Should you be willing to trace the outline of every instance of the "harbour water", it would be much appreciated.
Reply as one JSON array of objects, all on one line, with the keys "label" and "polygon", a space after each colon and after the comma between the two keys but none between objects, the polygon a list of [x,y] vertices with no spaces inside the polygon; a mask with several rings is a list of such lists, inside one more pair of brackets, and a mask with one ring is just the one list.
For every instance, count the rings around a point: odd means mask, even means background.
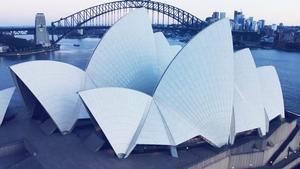
[{"label": "harbour water", "polygon": [[[63,39],[61,42],[61,50],[53,52],[41,54],[35,54],[27,56],[5,57],[0,57],[0,90],[6,88],[10,87],[14,85],[13,81],[11,78],[10,72],[8,67],[15,64],[35,60],[53,60],[68,63],[76,66],[82,69],[85,69],[88,63],[93,52],[99,41],[99,39],[91,38],[88,38],[79,40],[75,39]],[[252,52],[257,66],[271,65],[275,66],[278,72],[283,91],[286,110],[292,111],[300,114],[300,53],[296,53],[273,50],[257,49],[253,49]],[[19,106],[23,104],[17,91],[12,101],[15,104],[11,104],[11,106]],[[176,44],[180,44],[180,42],[172,40],[171,43]],[[78,44],[81,46],[74,46],[74,44]]]}]

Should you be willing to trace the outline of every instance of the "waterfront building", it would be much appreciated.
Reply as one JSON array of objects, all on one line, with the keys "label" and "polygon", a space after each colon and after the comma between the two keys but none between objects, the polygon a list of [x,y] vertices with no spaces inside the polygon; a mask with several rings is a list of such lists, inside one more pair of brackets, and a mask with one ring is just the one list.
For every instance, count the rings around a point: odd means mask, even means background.
[{"label": "waterfront building", "polygon": [[220,13],[218,12],[213,12],[212,17],[213,18],[217,19],[218,21],[220,18]]},{"label": "waterfront building", "polygon": [[253,17],[249,17],[249,18],[245,20],[245,30],[247,31],[251,31],[252,29]]},{"label": "waterfront building", "polygon": [[251,31],[257,32],[258,31],[258,27],[257,22],[253,20],[251,26]]},{"label": "waterfront building", "polygon": [[242,16],[242,12],[234,11],[234,22],[237,23],[238,23],[239,17],[241,14]]},{"label": "waterfront building", "polygon": [[[265,108],[271,104],[263,102],[263,99],[260,79],[258,76],[257,69],[249,49],[246,49],[233,54],[232,40],[229,21],[225,19],[213,24],[194,37],[177,55],[172,61],[166,70],[152,95],[147,94],[138,90],[117,87],[101,88],[78,92],[84,103],[97,124],[97,128],[101,128],[104,134],[112,146],[116,154],[120,158],[126,158],[137,145],[162,145],[175,147],[195,137],[199,136],[212,145],[218,147],[234,143],[235,136],[245,132],[257,130],[260,136],[264,136],[269,130],[269,121],[275,117],[272,116],[269,118]],[[278,108],[273,108],[276,117],[281,115],[284,119],[283,104],[279,104]],[[282,95],[275,95],[273,99],[277,99],[277,101],[272,101],[272,106],[276,102],[282,101]],[[265,92],[270,93],[273,89],[275,93],[282,93],[281,88],[273,88]],[[118,121],[118,126],[112,127],[113,121]],[[210,44],[217,46],[220,50],[216,51]],[[115,24],[115,29],[121,28],[121,24]],[[125,133],[122,138],[119,137],[121,133]],[[218,69],[214,68],[218,64]]]},{"label": "waterfront building", "polygon": [[[224,13],[217,12],[213,12],[212,16],[211,17],[207,17],[205,21],[209,24],[211,24],[218,21],[219,20],[225,18],[225,13],[223,12]],[[221,15],[222,13],[222,17],[221,19]]]},{"label": "waterfront building", "polygon": [[280,23],[279,26],[282,27],[285,25],[282,23]]},{"label": "waterfront building", "polygon": [[224,12],[220,12],[220,19],[222,19],[226,18],[226,13]]},{"label": "waterfront building", "polygon": [[236,27],[237,29],[235,30],[243,30],[244,28],[245,21],[245,17],[242,11],[238,12],[240,11],[234,11],[234,21],[237,26]]},{"label": "waterfront building", "polygon": [[257,32],[260,32],[264,30],[265,26],[265,20],[261,19],[262,20],[255,21],[253,17],[248,17],[246,20],[243,13],[238,11],[234,11],[234,19],[232,21],[232,30],[237,31]]},{"label": "waterfront building", "polygon": [[214,19],[212,17],[208,17],[204,20],[209,24],[210,24],[214,22]]},{"label": "waterfront building", "polygon": [[5,90],[0,90],[0,127],[3,121],[9,104],[15,90],[15,87],[11,87],[13,88],[3,89]]},{"label": "waterfront building", "polygon": [[264,29],[265,25],[265,20],[259,20],[257,23],[257,27],[258,31],[262,31]]},{"label": "waterfront building", "polygon": [[258,28],[258,24],[257,23],[253,18],[254,17],[249,17],[249,18],[245,20],[245,31],[252,32],[257,32]]},{"label": "waterfront building", "polygon": [[[28,108],[36,116],[50,116],[50,120],[55,124],[62,133],[70,132],[77,120],[91,118],[98,134],[105,136],[118,158],[126,158],[138,145],[151,146],[166,146],[170,148],[173,156],[177,157],[176,147],[193,139],[198,138],[214,147],[219,148],[235,143],[236,136],[253,131],[258,131],[259,136],[265,136],[269,130],[269,121],[279,116],[284,117],[284,108],[281,88],[275,69],[271,68],[267,70],[261,68],[257,69],[249,49],[242,50],[234,53],[230,23],[228,19],[223,19],[211,25],[199,33],[183,48],[170,46],[163,35],[159,33],[154,34],[151,25],[146,9],[137,9],[128,14],[111,27],[101,40],[94,52],[87,69],[84,71],[67,64],[51,61],[34,61],[11,66],[12,74]],[[258,69],[263,71],[262,75],[258,75]]]},{"label": "waterfront building", "polygon": [[[86,70],[85,71],[71,65],[53,61],[35,61],[18,64],[10,67],[17,86],[18,86],[23,97],[29,112],[33,114],[33,117],[41,121],[46,124],[50,123],[58,128],[61,133],[66,134],[71,132],[77,120],[84,120],[90,118],[80,100],[77,92],[98,87],[122,87],[137,90],[152,95],[157,84],[169,63],[181,48],[178,46],[170,46],[165,38],[162,34],[158,33],[154,35],[151,25],[151,21],[146,19],[148,16],[144,10],[136,10],[134,13],[119,21],[118,24],[123,26],[115,26],[110,29],[102,39],[94,53]],[[52,127],[52,131],[47,133],[51,134],[56,129]],[[124,32],[123,34],[118,32]]]},{"label": "waterfront building", "polygon": [[276,24],[272,24],[271,27],[272,30],[275,31],[277,30],[277,25]]},{"label": "waterfront building", "polygon": [[[80,95],[86,106],[106,135],[110,135],[108,139],[112,145],[119,158],[127,157],[136,145],[146,144],[151,145],[159,145],[176,146],[190,139],[200,135],[214,145],[220,147],[228,143],[230,132],[232,114],[233,88],[233,57],[227,57],[233,55],[233,51],[230,27],[227,19],[217,22],[194,37],[177,55],[166,70],[160,81],[155,89],[153,94],[148,95],[140,90],[129,90],[125,88],[102,88],[80,92]],[[119,126],[111,128],[110,124],[114,117],[118,117]],[[202,44],[214,44],[221,50],[215,50]],[[221,67],[216,70],[212,64],[204,64],[213,62]],[[129,133],[122,137],[122,141],[119,137],[119,133]],[[117,23],[114,29],[119,29],[123,26]],[[101,104],[95,104],[97,100],[106,100]],[[223,122],[214,121],[221,118]],[[203,127],[208,123],[211,127]],[[115,106],[108,104],[113,101]],[[102,112],[105,108],[106,112]]]}]

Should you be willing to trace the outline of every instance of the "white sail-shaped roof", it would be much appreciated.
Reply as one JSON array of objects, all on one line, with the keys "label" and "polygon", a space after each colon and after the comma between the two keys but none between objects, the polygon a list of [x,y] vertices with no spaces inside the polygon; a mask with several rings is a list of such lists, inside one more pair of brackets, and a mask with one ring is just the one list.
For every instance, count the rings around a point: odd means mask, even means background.
[{"label": "white sail-shaped roof", "polygon": [[116,23],[105,35],[97,47],[85,72],[71,65],[53,61],[36,61],[19,64],[11,67],[13,77],[23,96],[25,103],[31,108],[41,105],[50,116],[61,132],[70,132],[77,119],[89,117],[88,116],[81,99],[100,127],[116,153],[121,158],[127,157],[137,144],[156,145],[168,145],[175,146],[199,135],[211,144],[219,147],[233,142],[236,133],[258,128],[265,134],[268,129],[267,121],[279,115],[284,116],[282,94],[278,77],[274,68],[266,67],[256,69],[251,54],[248,49],[237,52],[234,57],[230,24],[228,20],[224,19],[213,24],[198,34],[182,49],[178,46],[170,46],[163,34],[159,33],[153,34],[146,10],[138,8]]},{"label": "white sail-shaped roof", "polygon": [[12,88],[5,89],[0,91],[0,125],[1,125],[5,116],[5,114],[7,110],[9,104],[15,90],[15,87],[10,87]]},{"label": "white sail-shaped roof", "polygon": [[100,88],[96,89],[80,92],[81,97],[98,124],[109,141],[114,150],[118,156],[120,158],[124,157],[137,130],[138,130],[140,124],[146,116],[152,99],[152,97],[144,93],[134,90],[122,88]]},{"label": "white sail-shaped roof", "polygon": [[234,54],[234,68],[235,76],[234,74],[235,82],[234,103],[235,123],[236,133],[252,130],[257,128],[260,129],[262,134],[265,135],[267,130],[266,127],[265,113],[262,99],[260,81],[257,72],[256,66],[251,53],[249,49],[245,49],[239,51]]},{"label": "white sail-shaped roof", "polygon": [[[139,90],[124,87],[116,88],[101,88],[80,92],[81,98],[107,137],[118,157],[127,157],[136,145],[166,145],[175,146],[199,135],[211,144],[219,147],[229,143],[233,143],[236,134],[241,132],[259,128],[263,136],[268,130],[268,120],[271,116],[270,113],[276,114],[283,111],[282,95],[277,75],[274,70],[262,70],[266,68],[258,68],[264,73],[258,73],[249,49],[239,51],[234,54],[233,50],[231,32],[229,21],[224,19],[208,27],[197,35],[174,57],[168,56],[166,50],[171,48],[162,33],[155,33],[155,38],[157,51],[165,52],[166,61],[162,62],[158,59],[157,63],[163,63],[159,72],[162,77],[156,88],[152,97]],[[273,83],[277,83],[274,88]],[[274,108],[276,104],[280,105]]]},{"label": "white sail-shaped roof", "polygon": [[167,39],[166,38],[163,34],[162,32],[158,32],[154,34],[155,42],[156,46],[157,54],[156,53],[157,59],[158,77],[161,77],[162,75],[165,71],[167,67],[176,55],[181,49],[181,46],[170,46]]},{"label": "white sail-shaped roof", "polygon": [[[91,113],[98,124],[109,141],[118,157],[121,158],[127,157],[137,144],[166,145],[176,145],[170,138],[171,134],[168,130],[164,120],[154,103],[151,96],[141,92],[124,88],[99,88],[80,92],[79,93],[86,106]],[[155,110],[149,110],[150,107]]]},{"label": "white sail-shaped roof", "polygon": [[86,71],[98,88],[99,87],[122,87],[137,90],[152,95],[155,87],[159,79],[155,74],[156,54],[156,49],[151,22],[145,9],[136,9],[120,20],[109,29],[100,42],[93,55]]},{"label": "white sail-shaped roof", "polygon": [[[177,145],[199,135],[212,144],[219,146],[228,144],[234,125],[231,120],[233,112],[233,50],[230,26],[228,20],[223,20],[209,27],[200,33],[190,42],[186,45],[174,59],[169,66],[161,80],[154,94],[153,98],[139,92],[127,89],[107,88],[101,88],[94,90],[80,92],[80,95],[85,104],[100,126],[119,157],[127,157],[134,147],[138,144],[163,145]],[[216,45],[220,50],[215,50]],[[118,133],[125,133],[121,135]]]},{"label": "white sail-shaped roof", "polygon": [[268,116],[269,120],[271,120],[280,115],[283,119],[285,117],[284,110],[284,104],[282,91],[280,82],[278,76],[277,72],[273,66],[265,66],[257,68],[257,69],[260,79],[260,81],[262,89],[263,101],[266,112]]},{"label": "white sail-shaped roof", "polygon": [[[12,71],[16,84],[18,85],[20,79],[44,108],[62,133],[70,132],[73,126],[78,118],[88,118],[88,115],[81,102],[77,93],[79,91],[83,89],[90,88],[92,84],[88,81],[84,71],[74,66],[67,64],[59,62],[53,61],[33,61],[19,64],[10,67]],[[31,98],[23,98],[26,99],[33,99]]]},{"label": "white sail-shaped roof", "polygon": [[211,25],[193,38],[179,53],[171,63],[161,80],[157,88],[153,97],[159,108],[163,117],[164,117],[176,144],[179,144],[196,136],[200,135],[216,146],[221,146],[227,144],[229,139],[233,100],[233,49],[230,25],[228,20],[224,19]]}]

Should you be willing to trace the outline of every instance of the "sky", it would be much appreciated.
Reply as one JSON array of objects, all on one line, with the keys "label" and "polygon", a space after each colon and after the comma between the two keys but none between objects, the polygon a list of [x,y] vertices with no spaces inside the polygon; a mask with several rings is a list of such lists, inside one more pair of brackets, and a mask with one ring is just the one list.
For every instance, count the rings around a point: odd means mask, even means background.
[{"label": "sky", "polygon": [[[164,2],[175,6],[185,10],[193,14],[203,20],[208,16],[209,16],[215,11],[226,12],[227,17],[233,18],[233,10],[242,10],[246,17],[253,16],[255,20],[265,19],[267,24],[279,24],[281,21],[285,25],[300,25],[300,0],[155,0],[157,1]],[[36,13],[40,12],[45,13],[48,25],[52,21],[54,21],[86,8],[107,2],[114,1],[112,0],[1,0],[0,11],[0,26],[23,26],[34,25],[34,18]]]}]

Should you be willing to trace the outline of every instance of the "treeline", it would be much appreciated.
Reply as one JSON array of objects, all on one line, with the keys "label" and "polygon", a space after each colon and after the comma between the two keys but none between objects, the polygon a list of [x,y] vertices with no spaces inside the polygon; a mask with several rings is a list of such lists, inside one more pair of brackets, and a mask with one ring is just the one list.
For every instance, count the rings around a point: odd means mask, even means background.
[{"label": "treeline", "polygon": [[9,47],[8,53],[9,52],[14,52],[25,51],[39,49],[43,47],[40,45],[35,45],[34,40],[28,40],[20,38],[17,38],[13,36],[9,35],[1,35],[0,33],[0,43]]}]

